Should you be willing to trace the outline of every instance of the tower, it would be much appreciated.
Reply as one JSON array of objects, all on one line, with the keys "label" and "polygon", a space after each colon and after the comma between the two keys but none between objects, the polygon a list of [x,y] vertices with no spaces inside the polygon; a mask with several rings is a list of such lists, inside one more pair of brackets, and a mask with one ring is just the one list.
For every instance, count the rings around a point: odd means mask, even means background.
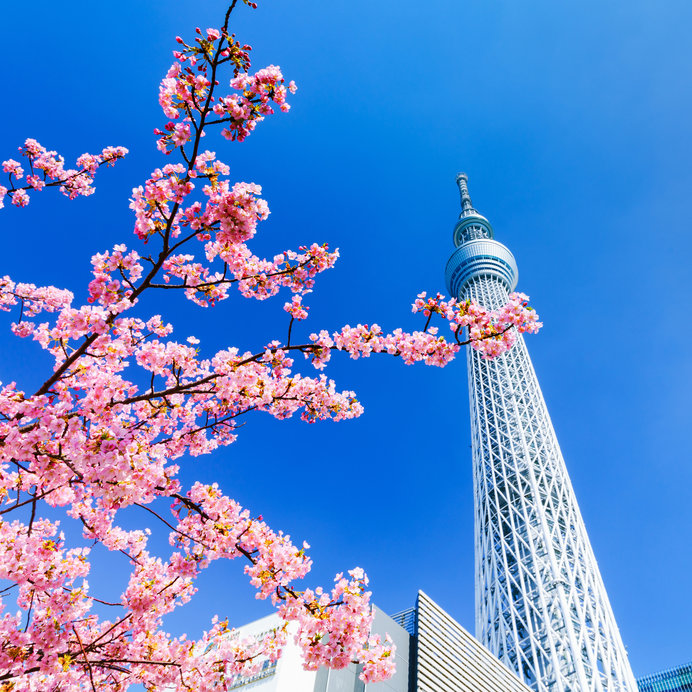
[{"label": "tower", "polygon": [[[467,351],[473,456],[477,638],[536,692],[636,692],[636,686],[533,366],[520,334],[512,350],[493,360],[485,359],[473,348]],[[501,307],[517,284],[518,272],[513,253],[494,239],[491,223],[472,207],[465,174],[457,174],[462,210],[454,229],[455,250],[447,263],[446,280],[451,295],[460,299],[470,299],[491,310]]]}]

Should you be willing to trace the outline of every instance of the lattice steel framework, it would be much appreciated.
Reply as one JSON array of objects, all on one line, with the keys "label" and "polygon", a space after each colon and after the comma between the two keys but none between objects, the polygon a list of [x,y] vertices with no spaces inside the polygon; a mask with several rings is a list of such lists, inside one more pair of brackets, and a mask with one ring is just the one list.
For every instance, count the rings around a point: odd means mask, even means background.
[{"label": "lattice steel framework", "polygon": [[[483,359],[477,351],[468,349],[468,361],[474,477],[476,591],[476,637],[536,692],[637,692],[637,688],[590,544],[541,390],[522,337],[510,351],[495,360]],[[507,248],[493,239],[492,225],[472,207],[464,174],[457,175],[462,201],[462,213],[453,233],[457,249],[447,264],[447,280],[451,295],[474,300],[490,309],[502,306],[517,283],[516,262]]]}]

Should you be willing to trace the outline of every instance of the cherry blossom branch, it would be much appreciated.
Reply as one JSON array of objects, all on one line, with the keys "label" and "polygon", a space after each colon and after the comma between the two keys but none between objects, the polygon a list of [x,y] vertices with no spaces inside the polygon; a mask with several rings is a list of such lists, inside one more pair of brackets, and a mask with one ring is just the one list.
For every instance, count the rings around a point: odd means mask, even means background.
[{"label": "cherry blossom branch", "polygon": [[[4,206],[3,200],[7,194],[11,194],[13,206],[24,207],[29,204],[28,190],[39,191],[46,187],[59,187],[62,193],[72,199],[79,195],[91,195],[94,190],[92,184],[96,170],[103,165],[112,165],[129,152],[123,147],[107,147],[99,155],[83,154],[77,161],[78,169],[64,169],[64,158],[58,156],[56,151],[49,151],[33,139],[27,139],[24,145],[18,149],[28,161],[32,174],[27,176],[27,185],[23,186],[14,184],[24,177],[24,170],[18,161],[11,159],[2,162],[3,170],[8,173],[9,187],[0,186],[0,209]],[[42,172],[42,178],[36,175],[36,169]]]},{"label": "cherry blossom branch", "polygon": [[[163,398],[177,394],[191,395],[196,394],[214,394],[212,389],[203,391],[196,389],[202,385],[213,382],[224,376],[218,372],[200,379],[180,384],[161,390],[156,391],[152,390],[148,392],[112,402],[113,405],[127,405],[143,401]],[[248,364],[262,360],[268,354],[276,354],[282,352],[298,351],[304,353],[316,353],[323,349],[321,345],[313,343],[305,343],[297,345],[290,345],[291,327],[294,320],[293,317],[289,324],[289,333],[286,345],[274,346],[248,356],[234,364],[237,369]],[[456,339],[457,345],[462,346],[493,339],[498,339],[516,326],[511,324],[499,331],[461,341],[457,338],[459,326],[454,332]],[[334,345],[330,348],[337,351],[352,352],[347,346]],[[402,350],[386,351],[389,355],[396,357],[402,356]]]},{"label": "cherry blossom branch", "polygon": [[72,629],[76,637],[78,642],[85,662],[88,670],[91,686],[93,691],[96,692],[96,688],[93,676],[93,671],[83,644],[78,632],[73,625]]},{"label": "cherry blossom branch", "polygon": [[[192,597],[195,577],[214,560],[244,557],[245,569],[260,598],[270,599],[285,622],[294,621],[308,668],[362,661],[364,682],[386,679],[393,671],[393,647],[369,636],[372,619],[366,575],[358,568],[337,576],[331,590],[295,588],[311,567],[306,544],[299,548],[212,485],[195,484],[185,493],[180,486],[177,459],[208,453],[237,439],[237,417],[262,410],[282,420],[298,413],[305,421],[353,419],[364,411],[353,392],[341,392],[322,374],[309,378],[295,371],[293,359],[299,352],[321,371],[335,350],[356,358],[382,352],[412,362],[443,366],[467,343],[484,357],[496,357],[511,347],[517,332],[537,331],[539,322],[521,294],[513,294],[502,309],[490,312],[472,303],[420,295],[412,307],[427,317],[423,331],[385,333],[378,325],[356,325],[295,339],[296,323],[307,319],[309,308],[302,300],[312,291],[317,275],[333,266],[339,253],[316,243],[264,259],[253,254],[249,245],[269,211],[258,184],[229,181],[230,167],[202,147],[201,138],[218,126],[224,139],[242,142],[275,107],[287,112],[287,95],[296,90],[273,65],[250,74],[249,49],[227,33],[234,0],[220,29],[199,30],[192,44],[179,39],[174,63],[161,83],[159,100],[168,122],[157,133],[159,150],[180,158],[157,169],[131,194],[135,236],[151,248],[146,257],[122,244],[94,256],[87,304],[74,306],[72,292],[0,278],[0,310],[19,306],[19,320],[10,327],[17,336],[32,338],[55,359],[53,370],[32,396],[11,384],[0,387],[0,501],[15,496],[0,513],[0,577],[13,583],[20,615],[0,620],[0,658],[8,679],[25,675],[41,687],[75,688],[107,683],[125,689],[134,679],[152,688],[213,688],[232,675],[250,673],[262,658],[278,659],[286,630],[255,641],[231,641],[227,622],[215,622],[196,645],[163,632],[162,617]],[[205,359],[192,336],[185,345],[169,338],[173,327],[157,315],[145,320],[129,311],[152,289],[183,289],[188,299],[207,307],[227,298],[233,284],[243,297],[263,300],[287,290],[292,296],[283,309],[290,314],[285,346],[274,340],[255,353],[228,348]],[[83,539],[127,557],[132,571],[119,603],[94,598],[88,594],[89,547],[68,548],[56,522],[42,517],[39,508],[50,506],[51,515],[60,507],[83,524]],[[107,152],[77,161],[88,172],[66,172],[58,156],[28,139],[24,149],[32,172],[27,184],[37,189],[49,178],[69,196],[91,193],[91,174],[110,158]],[[174,552],[165,561],[147,552],[148,533],[118,526],[119,511],[133,505],[143,508],[170,530]],[[125,616],[112,623],[90,613],[93,601],[125,609]],[[21,165],[6,160],[14,203],[22,207],[26,191],[16,188]],[[4,513],[30,505],[29,522],[4,520]],[[453,341],[440,336],[430,320],[437,313],[455,336]],[[159,497],[172,500],[172,519],[150,507]],[[228,93],[221,85],[224,64],[232,71]],[[203,260],[188,253],[195,241],[201,242]],[[41,633],[52,632],[50,651]],[[53,314],[48,320],[33,320],[44,311]],[[458,338],[462,328],[468,329],[468,341]]]}]

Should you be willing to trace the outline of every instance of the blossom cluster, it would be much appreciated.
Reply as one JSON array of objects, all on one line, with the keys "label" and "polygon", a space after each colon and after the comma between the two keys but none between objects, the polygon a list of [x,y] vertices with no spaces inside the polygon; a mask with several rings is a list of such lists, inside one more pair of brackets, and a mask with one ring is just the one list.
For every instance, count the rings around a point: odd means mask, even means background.
[{"label": "blossom cluster", "polygon": [[489,310],[471,300],[459,301],[452,299],[447,302],[441,294],[429,298],[424,292],[419,294],[412,307],[413,313],[422,312],[428,319],[434,314],[438,314],[448,321],[449,325],[459,343],[458,335],[461,328],[467,328],[468,339],[465,343],[469,343],[471,347],[481,352],[484,358],[497,357],[513,346],[516,340],[516,333],[537,333],[542,325],[535,310],[528,305],[529,296],[517,292],[509,294],[507,303],[498,310]]},{"label": "blossom cluster", "polygon": [[[301,589],[295,584],[310,572],[309,547],[270,527],[212,484],[194,483],[186,489],[179,476],[179,465],[235,441],[245,416],[258,411],[282,420],[296,415],[306,422],[353,419],[364,411],[354,392],[340,390],[323,372],[310,377],[295,370],[294,356],[306,357],[321,371],[336,349],[357,358],[384,352],[410,363],[445,366],[466,342],[490,359],[509,349],[517,332],[535,332],[541,326],[523,294],[512,294],[504,307],[493,312],[475,304],[419,294],[412,309],[428,319],[422,330],[385,332],[377,324],[318,331],[299,344],[290,334],[309,314],[303,298],[314,289],[317,275],[333,266],[339,253],[315,243],[261,258],[249,248],[269,210],[257,184],[229,181],[230,167],[198,145],[212,125],[219,125],[221,137],[242,141],[275,106],[285,111],[288,87],[275,65],[250,75],[248,49],[228,34],[227,23],[220,29],[198,30],[194,43],[184,43],[160,88],[160,102],[170,122],[158,135],[161,150],[180,153],[180,159],[156,169],[131,195],[137,250],[121,244],[93,256],[87,304],[76,305],[71,291],[0,279],[0,310],[19,311],[12,332],[34,341],[53,358],[53,367],[33,394],[10,382],[0,386],[0,576],[10,584],[0,595],[0,608],[14,604],[20,611],[0,619],[0,689],[125,689],[132,685],[177,690],[226,688],[233,676],[253,674],[264,659],[277,660],[288,637],[285,627],[253,640],[238,638],[225,620],[213,619],[209,630],[197,640],[171,636],[163,627],[163,617],[195,596],[197,576],[217,559],[240,559],[258,598],[270,600],[293,627],[308,669],[360,662],[365,683],[387,679],[394,670],[393,643],[371,636],[372,614],[367,576],[358,568],[337,576],[332,588]],[[143,317],[132,310],[145,292],[177,290],[205,308],[227,298],[234,283],[242,297],[260,299],[288,293],[289,335],[286,343],[274,340],[249,352],[230,347],[205,356],[197,338],[173,339],[173,325],[158,315]],[[65,170],[62,158],[29,139],[21,150],[31,170],[24,188],[14,186],[25,174],[21,163],[10,159],[1,164],[11,183],[0,195],[11,192],[14,205],[25,206],[26,191],[54,185],[70,198],[91,192],[95,169],[126,154],[116,146],[78,159],[76,170]],[[94,595],[87,581],[92,558],[87,542],[125,556],[132,570],[120,593]],[[149,549],[149,530],[124,528],[123,510],[145,512],[169,532],[170,554],[161,556]],[[55,517],[59,510],[82,527],[82,542],[70,547]],[[231,69],[234,94],[218,96],[216,76],[225,64]],[[448,323],[454,338],[446,340],[430,322],[435,314]],[[94,603],[114,609],[112,617],[102,617]]]},{"label": "blossom cluster", "polygon": [[[228,290],[234,283],[244,297],[263,299],[273,296],[284,286],[297,294],[311,290],[316,275],[333,266],[339,253],[330,251],[326,245],[303,246],[297,251],[286,250],[270,259],[263,259],[254,254],[247,244],[256,235],[258,223],[269,216],[269,207],[261,195],[261,186],[250,183],[231,183],[221,177],[228,174],[229,167],[217,159],[215,152],[205,151],[198,156],[193,168],[187,169],[181,164],[170,164],[155,170],[143,186],[134,189],[130,206],[135,213],[135,234],[147,243],[154,236],[162,237],[196,239],[203,243],[206,262],[198,261],[190,252],[170,252],[163,263],[162,283],[157,284],[157,288],[184,289],[186,296],[199,305],[208,306],[228,297]],[[190,199],[196,188],[195,181],[201,180],[206,183],[201,188],[201,199]],[[179,210],[174,218],[173,209]]]},{"label": "blossom cluster", "polygon": [[294,295],[291,300],[291,302],[284,303],[284,310],[290,314],[294,319],[303,320],[307,318],[309,308],[302,304],[302,295]]},{"label": "blossom cluster", "polygon": [[[176,61],[169,69],[159,88],[159,102],[165,115],[170,119],[162,129],[156,129],[158,149],[166,153],[183,146],[192,138],[193,129],[198,132],[203,124],[224,124],[221,135],[229,140],[243,141],[267,115],[273,114],[275,105],[284,113],[291,109],[286,100],[288,92],[293,93],[298,89],[292,80],[286,87],[280,68],[273,64],[250,75],[249,46],[242,46],[225,32],[209,28],[203,33],[197,29],[198,36],[193,45],[177,38],[183,49],[175,52]],[[234,65],[234,75],[228,85],[236,92],[214,96],[211,89],[215,64],[229,62]],[[199,125],[195,120],[196,115],[202,116]]]},{"label": "blossom cluster", "polygon": [[[298,620],[299,625],[295,640],[305,652],[305,669],[316,670],[328,660],[331,668],[342,669],[354,660],[359,660],[363,666],[361,678],[364,682],[375,682],[387,679],[395,672],[394,659],[395,646],[388,636],[384,645],[379,638],[370,636],[372,617],[369,605],[371,593],[365,590],[369,580],[362,569],[356,568],[348,572],[349,578],[337,573],[335,583],[329,593],[320,588],[305,591],[298,600],[287,600],[279,609],[279,614],[286,620]],[[306,606],[314,617],[302,616]],[[328,639],[324,637],[325,625],[329,635]]]},{"label": "blossom cluster", "polygon": [[61,192],[72,200],[79,195],[88,196],[94,192],[93,183],[96,169],[104,164],[112,165],[127,154],[128,150],[123,147],[105,147],[100,154],[83,154],[76,161],[77,168],[73,169],[65,168],[64,158],[55,151],[49,151],[35,140],[30,138],[18,149],[26,159],[30,172],[26,177],[26,185],[17,184],[24,178],[25,171],[19,161],[11,159],[2,162],[2,170],[8,174],[9,188],[0,184],[0,208],[4,207],[4,199],[9,193],[13,206],[24,207],[29,204],[28,190],[40,191],[47,186],[58,186]]},{"label": "blossom cluster", "polygon": [[[418,362],[443,367],[453,359],[462,345],[469,344],[481,353],[483,358],[497,357],[512,347],[516,339],[516,332],[536,333],[542,326],[535,311],[528,306],[528,296],[521,293],[510,293],[507,304],[497,311],[489,310],[471,301],[445,300],[441,293],[430,299],[425,293],[420,293],[413,305],[413,312],[422,312],[429,320],[424,330],[410,333],[398,328],[391,333],[385,333],[379,325],[346,325],[340,331],[330,334],[325,330],[309,335],[312,346],[308,353],[316,369],[323,369],[329,361],[333,349],[348,352],[352,358],[367,357],[373,353],[384,353],[400,357],[407,365]],[[438,334],[438,327],[429,326],[430,319],[436,313],[446,320],[456,340],[452,343]],[[465,342],[458,339],[462,328],[468,329],[468,338]],[[290,311],[287,303],[284,309]]]},{"label": "blossom cluster", "polygon": [[225,139],[243,141],[254,130],[257,124],[263,120],[264,116],[274,113],[272,102],[283,112],[288,112],[291,108],[286,101],[287,93],[295,93],[297,89],[295,82],[291,81],[288,87],[284,86],[283,76],[278,66],[271,65],[252,75],[242,74],[231,80],[230,86],[240,92],[220,99],[213,109],[213,113],[229,124],[221,131]]},{"label": "blossom cluster", "polygon": [[23,315],[34,316],[43,311],[54,312],[70,306],[74,297],[71,291],[54,287],[38,287],[33,284],[21,283],[15,283],[9,276],[0,277],[0,310],[8,311],[17,304],[21,304]]}]

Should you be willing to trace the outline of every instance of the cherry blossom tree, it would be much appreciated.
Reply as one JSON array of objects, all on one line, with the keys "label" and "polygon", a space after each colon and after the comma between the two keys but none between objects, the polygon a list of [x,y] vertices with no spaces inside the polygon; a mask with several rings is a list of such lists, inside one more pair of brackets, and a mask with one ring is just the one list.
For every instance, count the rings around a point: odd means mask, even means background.
[{"label": "cherry blossom tree", "polygon": [[[297,88],[273,65],[251,73],[249,49],[228,32],[234,0],[219,29],[198,30],[193,41],[179,39],[174,62],[160,85],[159,101],[168,122],[155,131],[158,147],[170,160],[131,193],[136,248],[122,244],[94,255],[88,303],[76,306],[70,290],[0,279],[0,308],[17,313],[11,329],[17,336],[33,340],[53,357],[55,366],[35,392],[25,392],[14,382],[0,385],[0,565],[2,618],[0,622],[0,690],[124,689],[140,683],[147,689],[194,690],[227,689],[235,676],[252,674],[264,659],[277,660],[288,636],[286,626],[259,638],[245,640],[233,635],[227,622],[213,619],[202,637],[174,637],[163,629],[162,618],[194,596],[196,577],[215,560],[239,558],[259,598],[271,600],[284,622],[293,622],[306,669],[361,663],[363,681],[384,680],[393,673],[392,643],[370,635],[372,617],[367,577],[359,567],[337,577],[329,588],[301,589],[295,584],[311,570],[306,544],[297,545],[212,485],[183,486],[178,477],[179,464],[234,442],[242,417],[260,411],[281,419],[298,415],[305,421],[354,419],[364,411],[353,392],[340,390],[323,372],[335,350],[357,358],[379,353],[401,358],[407,364],[447,365],[466,343],[491,358],[510,348],[519,331],[535,332],[541,326],[523,294],[513,294],[505,308],[492,313],[472,303],[418,295],[412,309],[426,318],[422,330],[384,332],[377,324],[318,331],[296,343],[292,327],[309,316],[305,298],[313,290],[317,275],[333,266],[339,253],[317,243],[261,259],[249,247],[269,209],[258,184],[229,181],[229,167],[204,145],[216,135],[241,143],[268,114],[289,110],[287,99]],[[232,347],[207,355],[196,338],[174,341],[171,321],[159,315],[140,318],[145,294],[178,290],[197,305],[212,307],[237,290],[242,298],[261,301],[284,293],[289,335],[244,353]],[[0,201],[26,208],[32,195],[53,186],[70,198],[91,194],[98,167],[114,164],[128,152],[120,146],[81,156],[71,170],[60,156],[30,138],[20,149],[20,160],[3,161],[8,184],[0,186]],[[94,593],[87,581],[94,544],[123,555],[132,571],[121,595]],[[170,531],[170,554],[158,557],[148,547],[149,529],[125,529],[117,523],[120,511],[140,507],[144,518]],[[81,526],[83,540],[70,545],[55,517],[59,511]],[[439,334],[433,318],[448,326],[450,339]],[[296,357],[318,373],[297,372]]]}]

